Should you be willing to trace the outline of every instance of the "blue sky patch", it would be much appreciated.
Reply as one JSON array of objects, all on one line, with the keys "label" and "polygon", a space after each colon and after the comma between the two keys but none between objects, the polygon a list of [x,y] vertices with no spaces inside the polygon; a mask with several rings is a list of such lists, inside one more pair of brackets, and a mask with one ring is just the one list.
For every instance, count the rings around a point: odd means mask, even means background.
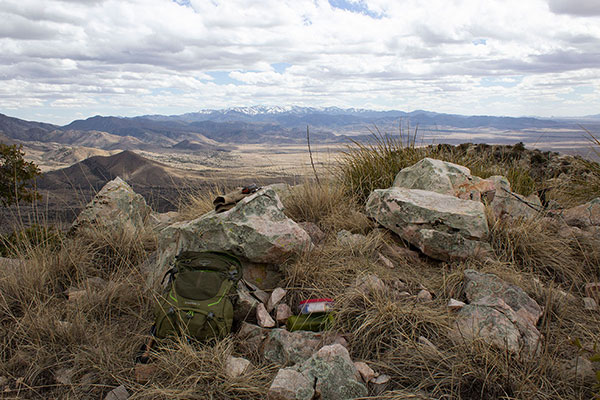
[{"label": "blue sky patch", "polygon": [[476,39],[471,42],[476,46],[479,45],[486,45],[487,43],[487,39],[483,39],[479,38],[481,39]]},{"label": "blue sky patch", "polygon": [[332,7],[355,13],[363,14],[376,19],[382,19],[383,15],[370,10],[368,6],[364,0],[355,1],[347,0],[327,0]]},{"label": "blue sky patch", "polygon": [[230,84],[239,85],[244,84],[244,83],[230,77],[229,75],[231,71],[212,71],[210,72],[205,72],[209,75],[215,79],[211,82],[213,82],[218,85],[223,85]]},{"label": "blue sky patch", "polygon": [[282,74],[286,69],[292,65],[293,64],[283,62],[281,63],[277,63],[271,64],[271,66],[277,73]]}]

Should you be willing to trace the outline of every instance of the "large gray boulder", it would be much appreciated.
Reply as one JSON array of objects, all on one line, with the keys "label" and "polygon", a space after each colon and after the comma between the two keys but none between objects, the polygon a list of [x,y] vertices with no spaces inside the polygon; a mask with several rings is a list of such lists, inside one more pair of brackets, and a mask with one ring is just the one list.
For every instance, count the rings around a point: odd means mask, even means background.
[{"label": "large gray boulder", "polygon": [[470,200],[481,200],[481,194],[490,191],[494,189],[492,183],[488,181],[472,175],[470,170],[463,166],[435,159],[425,158],[411,166],[403,169],[397,175],[392,186],[405,188],[426,190]]},{"label": "large gray boulder", "polygon": [[238,202],[234,208],[218,214],[212,211],[194,220],[175,223],[163,229],[159,235],[159,258],[157,272],[161,273],[176,254],[183,250],[208,250],[229,252],[251,262],[279,264],[295,253],[312,246],[310,236],[296,223],[284,215],[282,204],[275,190],[266,187]]},{"label": "large gray boulder", "polygon": [[269,389],[267,397],[268,400],[311,400],[314,396],[314,392],[313,383],[308,380],[304,375],[292,368],[285,368],[279,370]]},{"label": "large gray boulder", "polygon": [[443,260],[462,259],[487,253],[490,249],[489,244],[484,242],[489,232],[483,204],[477,201],[463,200],[453,196],[424,190],[393,187],[389,189],[379,189],[372,192],[367,202],[366,209],[368,215],[373,218],[380,224],[396,233],[401,237],[420,249],[423,253],[433,258]]},{"label": "large gray boulder", "polygon": [[134,236],[146,229],[149,218],[152,212],[151,208],[147,204],[142,196],[134,192],[130,185],[128,185],[125,181],[118,177],[105,185],[79,215],[72,225],[71,230],[81,232],[93,232],[99,229],[106,230],[110,232]]},{"label": "large gray boulder", "polygon": [[466,200],[485,201],[490,204],[496,217],[507,216],[514,218],[531,218],[537,215],[542,206],[538,197],[534,195],[526,197],[512,192],[509,181],[503,176],[494,176],[484,179],[471,175],[471,171],[466,167],[448,162],[429,158],[425,158],[411,166],[403,169],[397,175],[392,186],[412,189],[420,189],[453,196]]},{"label": "large gray boulder", "polygon": [[495,275],[482,273],[472,270],[464,271],[465,279],[465,292],[470,303],[464,306],[458,313],[450,336],[455,340],[468,343],[478,340],[482,340],[486,343],[522,356],[531,357],[537,355],[540,349],[541,335],[535,325],[542,314],[542,308],[520,288],[503,281]]}]

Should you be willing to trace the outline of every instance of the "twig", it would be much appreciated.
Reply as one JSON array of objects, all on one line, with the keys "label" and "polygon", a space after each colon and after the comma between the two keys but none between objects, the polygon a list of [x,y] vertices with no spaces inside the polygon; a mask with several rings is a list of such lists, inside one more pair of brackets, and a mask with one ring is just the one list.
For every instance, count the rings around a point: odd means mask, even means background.
[{"label": "twig", "polygon": [[320,182],[314,163],[311,149],[310,144],[309,127],[307,124],[307,144],[310,157],[310,159],[313,171],[318,185],[320,186]]}]

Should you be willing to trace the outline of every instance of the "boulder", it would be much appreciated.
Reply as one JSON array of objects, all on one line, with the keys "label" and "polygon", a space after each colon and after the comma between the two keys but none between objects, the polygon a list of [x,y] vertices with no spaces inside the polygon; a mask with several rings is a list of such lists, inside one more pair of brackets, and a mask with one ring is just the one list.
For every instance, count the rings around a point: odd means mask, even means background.
[{"label": "boulder", "polygon": [[269,389],[267,399],[272,400],[311,400],[314,396],[313,384],[304,375],[292,368],[285,368],[279,370]]},{"label": "boulder", "polygon": [[595,198],[589,202],[563,211],[562,215],[566,223],[571,226],[575,226],[580,228],[584,228],[592,226],[600,226],[600,198]]},{"label": "boulder", "polygon": [[323,347],[296,369],[306,377],[309,382],[314,382],[315,392],[319,395],[321,400],[335,400],[352,399],[367,396],[367,387],[357,380],[358,372],[352,361],[346,348],[339,344],[328,345]]},{"label": "boulder", "polygon": [[472,303],[480,299],[490,296],[501,299],[518,315],[526,320],[533,325],[537,324],[538,319],[542,316],[543,311],[536,301],[534,300],[518,286],[506,282],[502,280],[497,276],[493,274],[479,272],[471,269],[464,270],[464,290],[468,300]]},{"label": "boulder", "polygon": [[296,223],[284,215],[282,203],[274,190],[268,186],[239,201],[232,209],[218,214],[212,211],[194,220],[175,223],[163,229],[159,235],[159,256],[156,276],[160,275],[176,254],[183,250],[208,250],[229,252],[251,262],[262,263],[279,264],[295,253],[312,246],[310,236]]},{"label": "boulder", "polygon": [[383,226],[391,230],[410,243],[417,247],[425,254],[433,258],[448,261],[454,259],[463,259],[484,254],[491,250],[490,245],[484,242],[489,232],[483,204],[475,201],[459,199],[453,196],[424,190],[393,187],[389,189],[379,189],[372,192],[366,204],[367,214]]},{"label": "boulder", "polygon": [[307,331],[298,331],[290,332],[284,329],[271,329],[267,332],[267,336],[262,346],[262,354],[266,360],[283,365],[290,365],[304,362],[314,354],[321,346],[336,343],[337,337],[329,333],[322,333]]},{"label": "boulder", "polygon": [[532,357],[536,355],[540,348],[541,335],[535,326],[542,313],[542,308],[520,288],[503,281],[495,275],[482,273],[472,270],[465,270],[465,292],[470,303],[462,307],[458,313],[450,336],[458,341],[470,342],[479,338],[488,343],[499,348],[506,349],[515,354],[520,354]]},{"label": "boulder", "polygon": [[506,349],[514,354],[518,354],[533,357],[537,354],[540,348],[541,335],[537,329],[527,321],[520,318],[501,298],[486,297],[463,307],[459,312],[450,336],[455,340],[461,340],[468,343],[478,339],[501,349]]},{"label": "boulder", "polygon": [[470,170],[463,166],[439,160],[429,158],[425,158],[411,166],[403,169],[397,175],[392,186],[413,189],[417,189],[431,191],[442,194],[445,194],[468,200],[481,200],[481,194],[494,190],[492,183],[488,181],[472,175]]},{"label": "boulder", "polygon": [[492,182],[495,189],[494,195],[490,205],[496,217],[500,217],[509,216],[513,218],[523,218],[527,219],[535,217],[543,207],[539,198],[535,195],[531,195],[527,197],[512,192],[509,181],[505,177],[499,176],[493,176],[487,179]]},{"label": "boulder", "polygon": [[125,234],[134,237],[142,231],[146,229],[147,223],[152,211],[141,195],[135,193],[131,187],[124,181],[118,177],[105,185],[79,215],[71,227],[71,231],[85,232],[86,231],[94,232],[99,229],[103,229],[113,233]]}]

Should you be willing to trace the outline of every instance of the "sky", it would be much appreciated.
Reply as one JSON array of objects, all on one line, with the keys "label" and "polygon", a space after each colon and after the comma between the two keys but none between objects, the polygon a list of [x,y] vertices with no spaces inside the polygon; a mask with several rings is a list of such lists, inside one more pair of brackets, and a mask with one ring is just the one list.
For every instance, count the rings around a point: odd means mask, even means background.
[{"label": "sky", "polygon": [[541,116],[580,116],[600,113],[600,0],[197,0],[1,0],[0,11],[0,113],[25,119],[62,124],[96,115],[178,114],[206,109],[261,105],[329,106],[411,111],[416,109],[472,115]]}]

